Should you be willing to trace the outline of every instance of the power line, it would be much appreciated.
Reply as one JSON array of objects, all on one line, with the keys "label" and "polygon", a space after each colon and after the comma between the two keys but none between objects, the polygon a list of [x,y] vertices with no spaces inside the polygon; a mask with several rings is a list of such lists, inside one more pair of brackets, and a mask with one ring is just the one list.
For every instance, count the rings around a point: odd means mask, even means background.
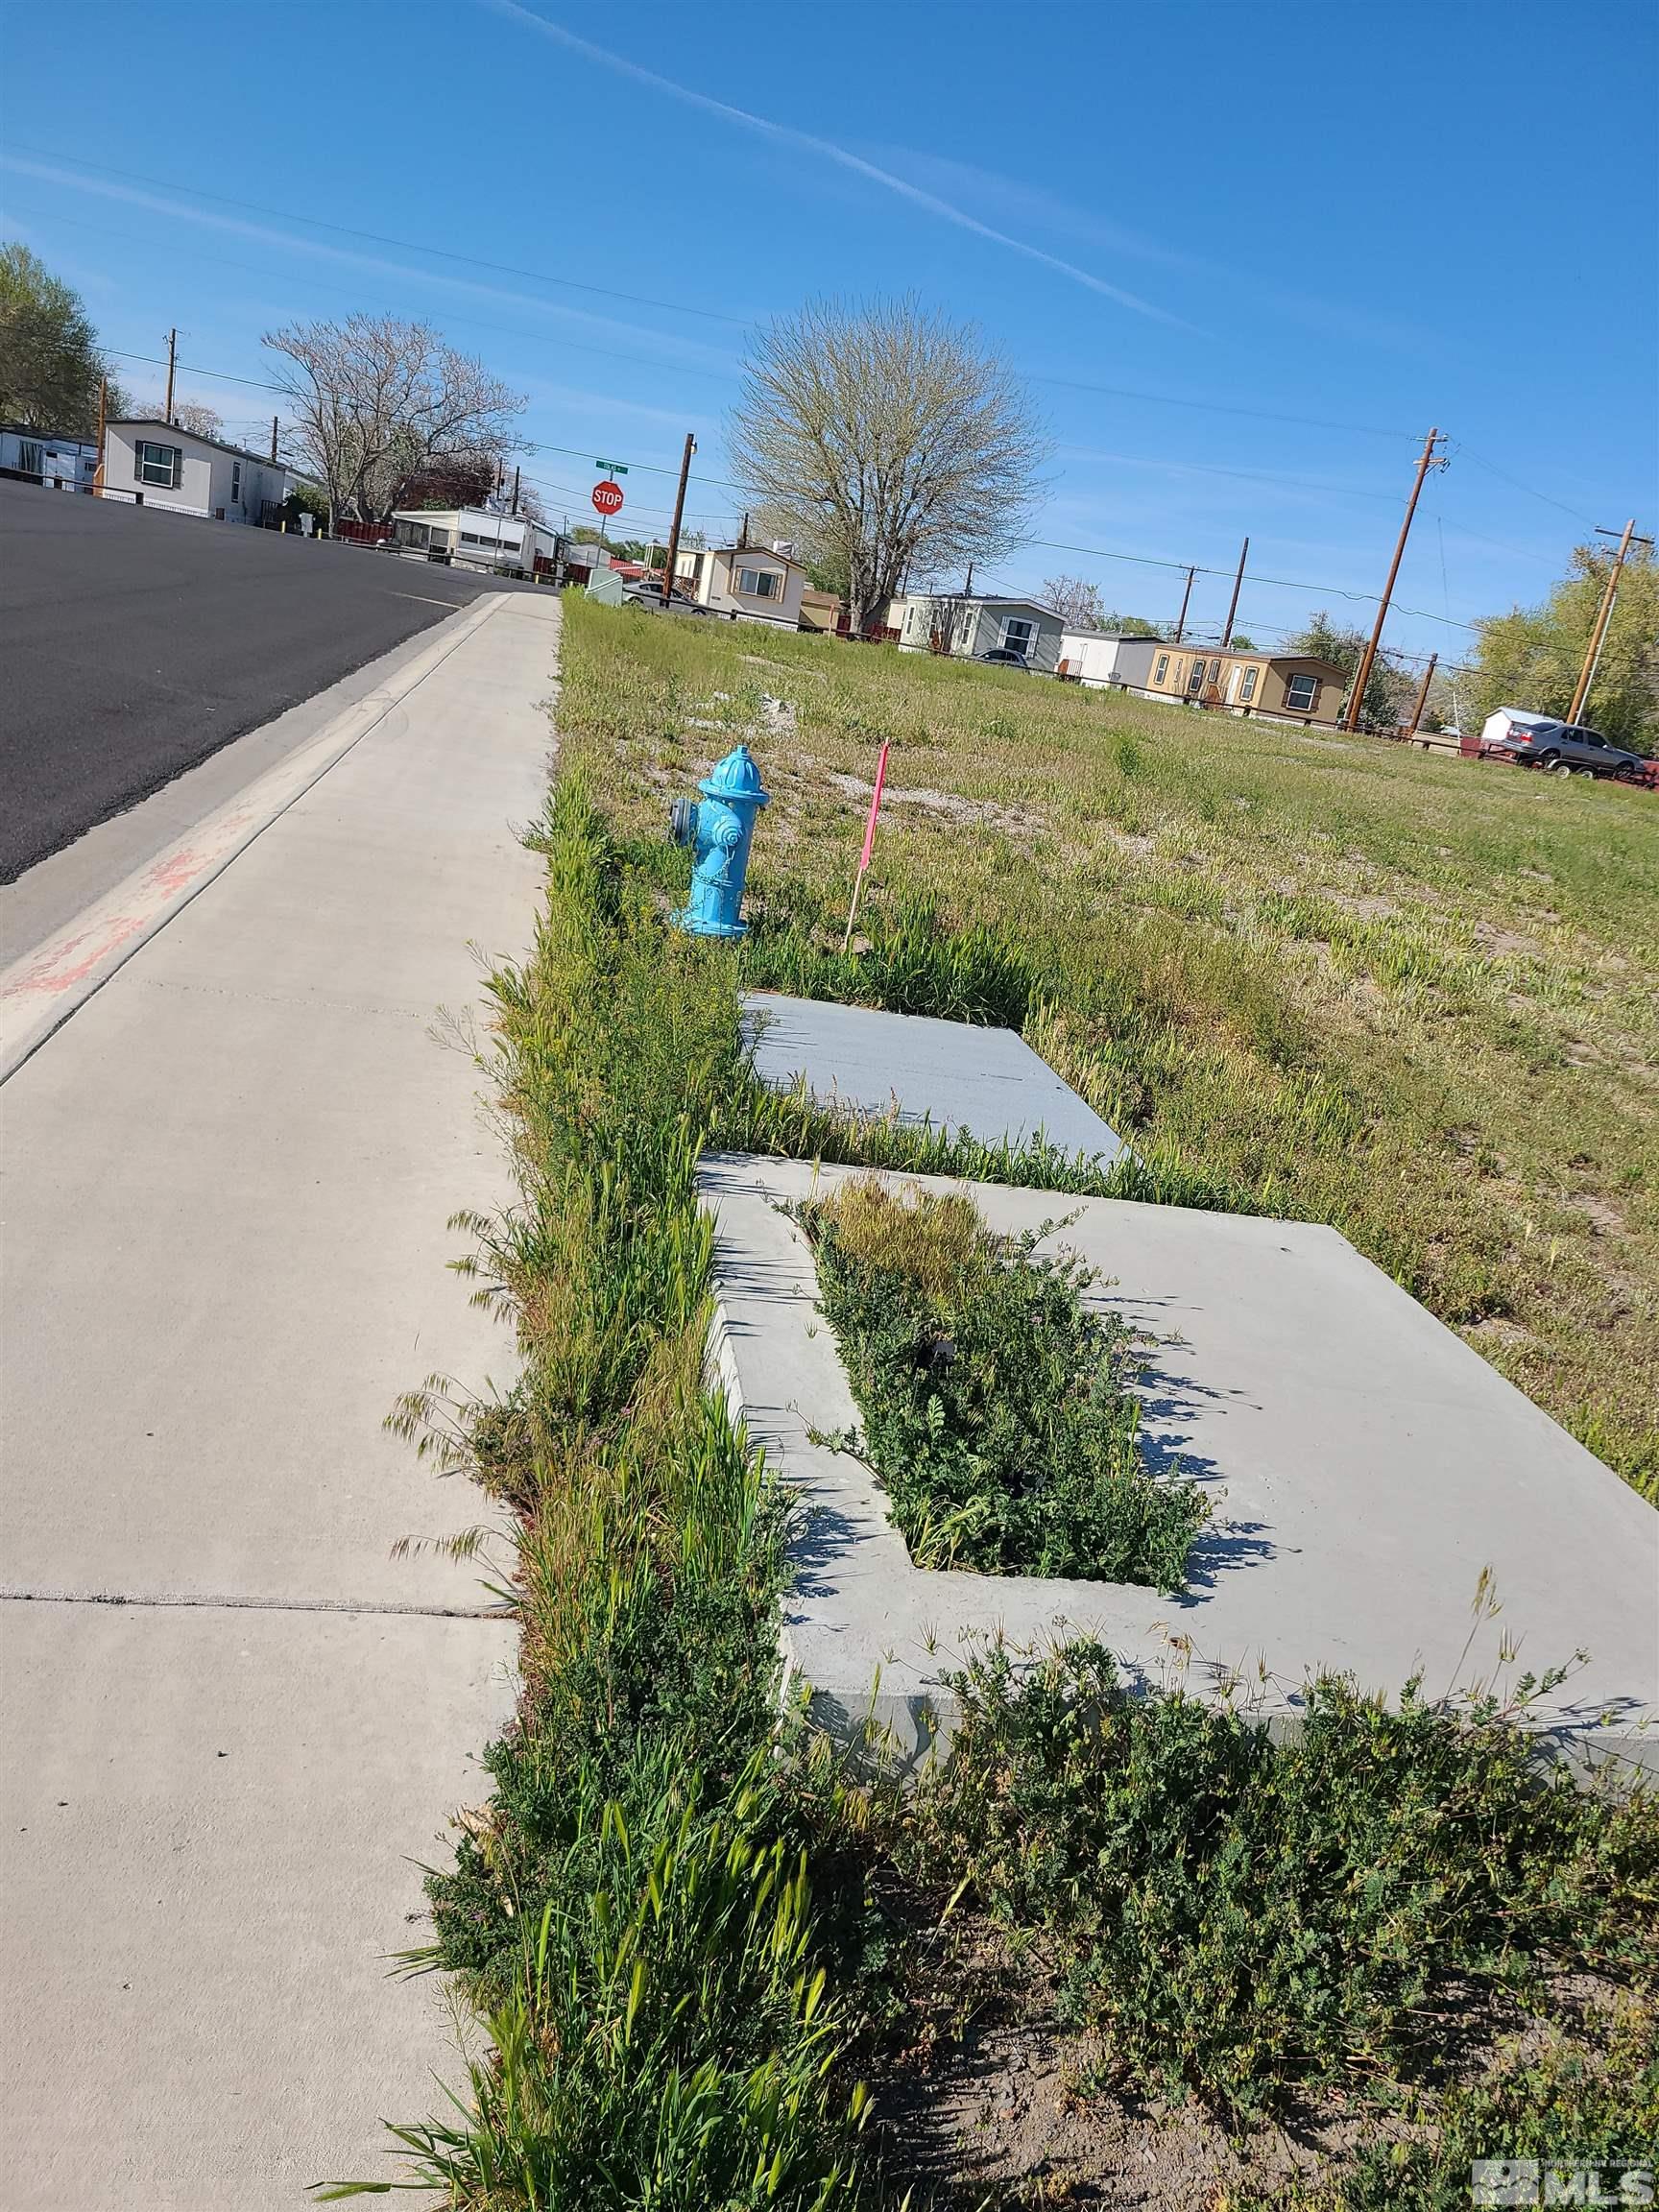
[{"label": "power line", "polygon": [[13,149],[109,176],[288,222],[294,222],[372,243],[415,252],[497,274],[504,274],[630,303],[746,327],[749,319],[692,305],[600,286],[546,272],[493,262],[479,256],[363,229],[212,192],[198,186],[179,183],[12,141]]},{"label": "power line", "polygon": [[1414,433],[1227,404],[1198,400],[1111,386],[1028,371],[1023,373],[1030,381],[1103,396],[1129,398],[1151,403],[1243,417],[1287,424],[1393,440],[1413,437]]},{"label": "power line", "polygon": [[[1191,566],[1197,574],[1231,577],[1235,571],[1161,558],[1130,555],[1092,546],[1032,538],[1022,541],[1022,545],[1062,551],[1184,573]],[[1314,594],[1371,604],[1379,604],[1380,594],[1343,589],[1333,585],[1246,573],[1244,582],[1267,587],[1305,590]],[[1400,612],[1473,631],[1478,626],[1414,608],[1401,607]]]},{"label": "power line", "polygon": [[[1235,571],[1153,557],[1132,555],[1088,545],[1032,538],[1022,541],[1022,547],[1065,551],[1099,559],[1183,572],[1190,568],[1202,575],[1232,576]],[[1295,589],[1376,605],[1379,595],[1323,584],[1246,573],[1243,581],[1264,587]],[[285,388],[266,381],[227,375],[191,364],[181,364],[180,373],[285,394]],[[580,458],[589,450],[528,440],[515,450]],[[1469,630],[1477,626],[1427,611],[1402,607],[1402,613]],[[730,480],[693,475],[692,482],[743,494],[745,488]],[[677,478],[677,469],[631,460],[630,469]],[[114,349],[105,349],[113,357],[165,367],[165,361]],[[539,479],[529,478],[541,488],[555,489]],[[640,509],[642,513],[667,513],[663,510]]]},{"label": "power line", "polygon": [[[498,275],[508,275],[601,298],[717,322],[736,328],[752,327],[754,318],[597,285],[548,272],[494,262],[477,255],[340,224],[324,219],[208,191],[204,188],[162,179],[13,141],[16,150],[103,175],[290,222],[383,246],[389,246]],[[1296,426],[1322,429],[1343,434],[1395,440],[1416,436],[1399,429],[1307,416],[1109,385],[1028,370],[1023,373],[1031,382],[1100,396]],[[1590,518],[1580,511],[1542,492],[1494,464],[1458,440],[1455,449],[1504,481],[1593,528]],[[637,357],[562,340],[575,349],[655,368],[661,365],[641,361]],[[456,321],[471,321],[475,327],[493,328],[512,335],[541,336],[482,322],[475,318],[454,317]],[[1360,492],[1356,488],[1312,487],[1343,492],[1344,495],[1387,496]],[[683,369],[679,373],[718,378],[725,372]],[[77,219],[61,216],[38,216],[39,220],[76,223]],[[201,256],[226,260],[228,265],[248,268],[252,266],[221,256]],[[257,380],[224,377],[222,381],[253,383]],[[192,373],[205,375],[213,373],[198,369]],[[654,471],[672,475],[675,471],[664,469]],[[99,226],[83,224],[79,227],[96,229]],[[303,240],[292,242],[302,247]]]},{"label": "power line", "polygon": [[[671,312],[684,312],[741,328],[752,327],[755,319],[608,289],[449,250],[432,247],[219,194],[36,148],[19,146],[18,150],[108,175],[257,213],[441,258],[496,274],[513,275]],[[1034,371],[1022,372],[1030,381],[1087,393],[1187,409],[1391,440],[1415,435],[1397,430],[1105,385]]]},{"label": "power line", "polygon": [[1146,468],[1179,473],[1197,473],[1329,493],[1334,495],[1379,500],[1391,506],[1398,505],[1396,493],[1356,487],[1334,485],[1319,480],[1288,475],[1286,471],[1259,470],[1132,455],[1107,454],[1089,447],[1062,444],[1058,450],[1081,459],[1097,461],[1123,468]]},{"label": "power line", "polygon": [[1588,516],[1516,477],[1484,458],[1460,439],[1454,442],[1454,448],[1459,457],[1469,459],[1514,487],[1574,517],[1592,529],[1597,528]]},{"label": "power line", "polygon": [[[639,367],[661,377],[666,365],[678,378],[688,375],[719,382],[729,381],[731,372],[656,360],[613,349],[600,347],[559,333],[506,325],[445,308],[445,323],[518,338],[541,347],[553,343],[563,349]],[[150,243],[138,234],[112,227],[13,204],[12,213],[38,221],[60,224],[138,245]],[[258,265],[235,257],[203,252],[191,246],[180,249],[175,244],[171,250],[175,254],[268,277],[269,272]],[[334,292],[344,298],[361,299],[361,288],[346,286],[314,276],[307,279],[311,288]],[[551,313],[566,312],[556,301],[545,303]],[[665,343],[671,347],[682,342],[664,333]]]}]

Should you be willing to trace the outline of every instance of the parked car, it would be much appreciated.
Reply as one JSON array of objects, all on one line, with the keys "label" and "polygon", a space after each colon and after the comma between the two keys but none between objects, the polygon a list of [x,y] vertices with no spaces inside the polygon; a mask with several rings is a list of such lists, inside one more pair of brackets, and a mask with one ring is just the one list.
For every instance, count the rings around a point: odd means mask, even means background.
[{"label": "parked car", "polygon": [[1029,673],[1030,664],[1025,656],[1016,649],[1002,647],[990,649],[976,657],[980,662],[1016,668]]},{"label": "parked car", "polygon": [[1613,746],[1598,733],[1584,726],[1569,724],[1558,718],[1505,708],[1489,716],[1481,729],[1481,755],[1503,757],[1557,773],[1642,780],[1647,764],[1641,757]]},{"label": "parked car", "polygon": [[[663,611],[661,580],[641,577],[626,585],[623,591],[624,604],[658,612]],[[670,594],[667,612],[707,616],[712,612],[676,587]]]}]

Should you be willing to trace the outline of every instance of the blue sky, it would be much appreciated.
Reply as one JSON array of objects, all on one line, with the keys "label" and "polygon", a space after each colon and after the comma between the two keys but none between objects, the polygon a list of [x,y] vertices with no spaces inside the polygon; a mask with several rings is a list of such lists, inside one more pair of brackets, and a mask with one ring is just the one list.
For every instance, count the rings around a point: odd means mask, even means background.
[{"label": "blue sky", "polygon": [[[684,431],[698,433],[692,517],[713,533],[734,517],[720,438],[749,325],[812,295],[909,291],[979,326],[1030,383],[1053,446],[1034,542],[998,564],[991,582],[1021,590],[1062,569],[1091,577],[1118,610],[1171,617],[1188,562],[1225,571],[1252,539],[1240,626],[1268,638],[1323,604],[1360,621],[1381,583],[1417,451],[1431,423],[1450,433],[1451,468],[1431,477],[1400,583],[1390,643],[1455,655],[1470,616],[1540,596],[1591,525],[1659,520],[1658,11],[1617,0],[1247,0],[1047,6],[706,0],[601,9],[532,0],[237,0],[229,4],[8,0],[8,50],[42,58],[37,80],[74,97],[11,98],[0,161],[5,224],[80,288],[108,347],[155,356],[171,323],[194,370],[180,382],[252,440],[276,406],[259,334],[276,323],[370,309],[427,318],[528,397],[525,461],[552,515],[586,518],[596,455],[630,463],[622,530],[662,530]],[[1229,583],[1199,576],[1192,617],[1218,626]],[[160,391],[156,369],[127,359],[117,367],[138,396]]]}]

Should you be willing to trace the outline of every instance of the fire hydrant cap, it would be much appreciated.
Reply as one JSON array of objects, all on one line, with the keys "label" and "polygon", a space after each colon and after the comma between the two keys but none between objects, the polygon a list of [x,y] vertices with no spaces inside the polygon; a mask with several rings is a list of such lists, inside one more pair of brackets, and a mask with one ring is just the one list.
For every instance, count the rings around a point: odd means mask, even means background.
[{"label": "fire hydrant cap", "polygon": [[759,771],[746,745],[740,744],[718,763],[708,778],[701,781],[698,787],[703,794],[712,799],[746,801],[758,806],[768,804],[769,795],[762,787]]}]

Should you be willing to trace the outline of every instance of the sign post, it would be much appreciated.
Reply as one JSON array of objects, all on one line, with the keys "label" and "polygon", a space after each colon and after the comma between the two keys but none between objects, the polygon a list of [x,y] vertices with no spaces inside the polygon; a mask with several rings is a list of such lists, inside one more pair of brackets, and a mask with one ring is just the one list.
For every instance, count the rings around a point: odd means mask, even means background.
[{"label": "sign post", "polygon": [[[604,532],[605,519],[619,512],[624,503],[624,493],[621,487],[608,475],[595,485],[591,493],[591,502],[600,517],[599,550],[602,556],[605,548]],[[607,466],[601,463],[596,465],[602,467]]]}]

